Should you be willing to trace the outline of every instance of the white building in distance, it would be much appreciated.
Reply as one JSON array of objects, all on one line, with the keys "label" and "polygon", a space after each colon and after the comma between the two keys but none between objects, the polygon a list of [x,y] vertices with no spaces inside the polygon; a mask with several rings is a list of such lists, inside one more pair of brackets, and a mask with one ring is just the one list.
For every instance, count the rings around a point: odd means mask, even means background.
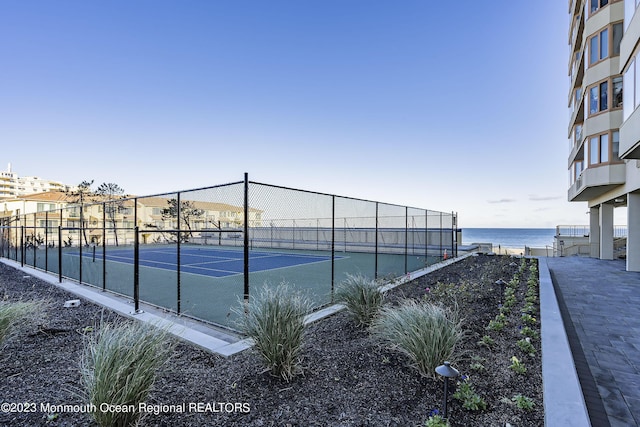
[{"label": "white building in distance", "polygon": [[47,180],[34,176],[28,176],[22,177],[12,171],[11,163],[9,163],[6,171],[0,171],[0,199],[6,199],[24,196],[39,193],[51,191],[63,191],[70,188],[69,187],[57,181]]}]

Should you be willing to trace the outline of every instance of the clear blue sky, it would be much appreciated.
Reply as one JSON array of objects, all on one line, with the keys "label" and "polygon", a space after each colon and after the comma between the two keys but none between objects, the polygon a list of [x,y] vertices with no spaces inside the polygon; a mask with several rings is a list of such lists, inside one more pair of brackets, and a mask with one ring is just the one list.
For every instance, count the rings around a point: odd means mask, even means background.
[{"label": "clear blue sky", "polygon": [[85,180],[118,183],[127,193],[142,195],[201,187],[241,180],[245,171],[253,181],[458,213],[462,227],[551,227],[561,224],[587,224],[586,203],[567,203],[568,175],[567,169],[568,17],[566,1],[528,1],[461,2],[340,0],[292,1],[18,1],[0,0],[0,170],[11,161],[14,172],[75,184]]}]

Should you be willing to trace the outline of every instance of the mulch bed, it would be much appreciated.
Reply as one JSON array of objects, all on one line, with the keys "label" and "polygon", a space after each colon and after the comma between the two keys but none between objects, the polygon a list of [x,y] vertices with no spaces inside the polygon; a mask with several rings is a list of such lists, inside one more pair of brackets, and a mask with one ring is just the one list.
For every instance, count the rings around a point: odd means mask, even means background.
[{"label": "mulch bed", "polygon": [[[420,376],[406,357],[373,338],[367,330],[356,327],[346,311],[309,325],[305,340],[304,373],[287,383],[265,372],[258,354],[250,350],[225,359],[185,343],[179,343],[170,362],[161,368],[149,400],[156,412],[145,415],[142,425],[155,426],[422,426],[434,410],[442,411],[443,381]],[[464,353],[451,363],[473,384],[475,390],[487,402],[487,410],[468,411],[454,398],[449,399],[449,417],[452,426],[540,426],[544,425],[540,340],[531,340],[537,350],[534,356],[524,355],[515,344],[521,337],[520,311],[517,307],[507,318],[507,327],[499,332],[486,330],[486,326],[498,313],[503,291],[494,282],[501,278],[508,282],[518,270],[521,260],[506,256],[481,255],[467,258],[394,289],[388,295],[389,303],[395,304],[404,298],[422,298],[434,301],[456,301],[465,320],[466,336],[460,347]],[[87,327],[118,320],[117,314],[85,301],[77,308],[62,308],[64,301],[78,298],[54,286],[0,263],[0,297],[8,301],[42,299],[50,301],[43,320],[32,325],[5,344],[0,357],[0,403],[13,403],[13,412],[0,412],[0,425],[33,425],[66,426],[93,425],[89,414],[71,411],[46,412],[46,405],[83,405],[79,380],[79,362],[86,339]],[[519,409],[511,399],[518,394],[532,398],[536,406],[530,411]],[[517,356],[527,367],[526,374],[517,374],[509,368],[512,356]],[[516,293],[521,308],[527,287],[528,268]],[[490,349],[477,343],[486,334],[496,341]],[[532,327],[539,332],[539,321]],[[526,260],[527,266],[538,261]]]}]

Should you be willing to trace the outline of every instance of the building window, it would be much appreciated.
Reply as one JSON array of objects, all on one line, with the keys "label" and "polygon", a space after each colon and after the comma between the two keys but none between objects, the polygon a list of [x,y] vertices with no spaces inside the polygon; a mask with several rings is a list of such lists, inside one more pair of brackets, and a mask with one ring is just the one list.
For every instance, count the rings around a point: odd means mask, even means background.
[{"label": "building window", "polygon": [[612,159],[610,159],[614,162],[618,162],[621,160],[619,156],[619,131],[613,131],[612,134]]},{"label": "building window", "polygon": [[598,112],[598,107],[599,103],[598,96],[598,86],[594,86],[589,89],[589,112],[590,114],[594,114]]},{"label": "building window", "polygon": [[626,121],[640,104],[640,94],[637,92],[640,91],[640,69],[638,69],[637,53],[629,60],[629,66],[625,71],[623,75],[623,84],[624,88],[623,97],[623,120]]},{"label": "building window", "polygon": [[622,22],[617,22],[601,30],[590,38],[588,40],[589,59],[588,64],[591,66],[611,56],[616,56],[620,54],[620,45],[623,34]]},{"label": "building window", "polygon": [[599,111],[604,111],[608,109],[608,82],[606,81],[601,83],[600,83],[599,87],[600,93],[600,100]]},{"label": "building window", "polygon": [[609,42],[608,33],[608,29],[604,29],[600,34],[600,43],[599,60],[602,60],[608,57],[608,50]]},{"label": "building window", "polygon": [[600,163],[605,163],[609,161],[609,134],[605,134],[600,136],[600,160],[599,158]]},{"label": "building window", "polygon": [[627,119],[635,109],[635,57],[630,62],[629,68],[624,72],[623,79],[623,85],[626,89],[623,93],[623,120]]},{"label": "building window", "polygon": [[612,79],[613,95],[612,104],[612,108],[621,108],[623,103],[623,81],[622,77],[616,77]]},{"label": "building window", "polygon": [[631,106],[632,107],[632,111],[636,109],[640,103],[640,97],[637,92],[640,90],[640,70],[637,69],[638,65],[637,61],[638,60],[634,61],[634,71],[633,75],[634,83],[634,92],[633,97],[634,101]]},{"label": "building window", "polygon": [[[581,141],[582,131],[582,124],[577,124],[574,128],[574,133],[573,146],[577,146],[579,145]],[[259,218],[260,217],[256,218],[259,219]]]},{"label": "building window", "polygon": [[[588,116],[592,115],[615,108],[621,108],[623,105],[622,100],[623,94],[622,81],[619,76],[613,78],[610,80],[607,79],[588,88],[589,98]],[[613,88],[613,94],[611,94],[609,89],[610,83]]]},{"label": "building window", "polygon": [[55,210],[55,204],[39,203],[37,203],[37,212],[44,212],[51,211]]},{"label": "building window", "polygon": [[624,23],[625,31],[628,26],[635,13],[636,9],[640,4],[640,1],[636,0],[628,0],[630,1],[625,1],[624,8],[625,6]]},{"label": "building window", "polygon": [[570,172],[570,185],[573,185],[580,176],[582,172],[583,168],[583,162],[584,161],[580,160],[574,162],[569,172]]},{"label": "building window", "polygon": [[623,34],[623,24],[620,22],[613,25],[613,56],[618,56],[620,53],[620,46]]},{"label": "building window", "polygon": [[598,163],[599,163],[598,155],[600,150],[599,145],[599,137],[597,136],[595,137],[590,138],[589,143],[590,152],[589,159],[589,165],[594,165]]},{"label": "building window", "polygon": [[[619,153],[619,130],[609,132],[592,136],[588,138],[588,163],[589,167],[601,164],[615,162],[620,162]],[[587,153],[585,149],[585,154]]]},{"label": "building window", "polygon": [[599,36],[595,36],[589,40],[589,65],[593,64],[598,61],[599,57],[598,50],[599,40]]},{"label": "building window", "polygon": [[610,2],[607,0],[589,0],[590,13],[592,14],[596,12],[608,4]]}]

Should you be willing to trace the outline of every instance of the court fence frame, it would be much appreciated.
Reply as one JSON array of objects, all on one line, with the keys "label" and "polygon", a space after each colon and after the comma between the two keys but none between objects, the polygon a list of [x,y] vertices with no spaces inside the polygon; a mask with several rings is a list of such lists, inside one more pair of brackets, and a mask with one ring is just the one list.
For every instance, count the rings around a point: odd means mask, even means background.
[{"label": "court fence frame", "polygon": [[[270,251],[326,255],[331,264],[298,273],[294,278],[297,282],[314,282],[308,286],[323,295],[315,301],[316,308],[332,303],[336,283],[349,274],[363,274],[375,279],[401,276],[458,254],[457,214],[429,210],[253,182],[244,173],[244,180],[221,185],[158,195],[96,200],[77,200],[57,209],[0,217],[0,256],[56,275],[60,282],[67,279],[133,298],[135,311],[140,312],[140,301],[183,315],[228,328],[235,329],[225,317],[229,318],[228,301],[224,307],[209,307],[222,313],[209,313],[200,299],[216,299],[221,295],[199,294],[194,289],[205,289],[204,279],[182,271],[181,253],[185,247],[208,248],[231,248],[242,251],[242,269],[224,284],[236,301],[249,299],[253,288],[270,280],[266,272],[252,270],[252,251]],[[175,248],[175,270],[160,274],[141,265],[140,250],[148,247]],[[107,258],[114,247],[133,249],[133,265],[115,264]],[[154,300],[154,294],[159,288],[158,282],[171,291],[161,300]],[[287,275],[294,270],[277,272],[280,281],[290,281]],[[183,292],[186,288],[191,293],[185,310]],[[141,281],[147,294],[141,296]]]}]

